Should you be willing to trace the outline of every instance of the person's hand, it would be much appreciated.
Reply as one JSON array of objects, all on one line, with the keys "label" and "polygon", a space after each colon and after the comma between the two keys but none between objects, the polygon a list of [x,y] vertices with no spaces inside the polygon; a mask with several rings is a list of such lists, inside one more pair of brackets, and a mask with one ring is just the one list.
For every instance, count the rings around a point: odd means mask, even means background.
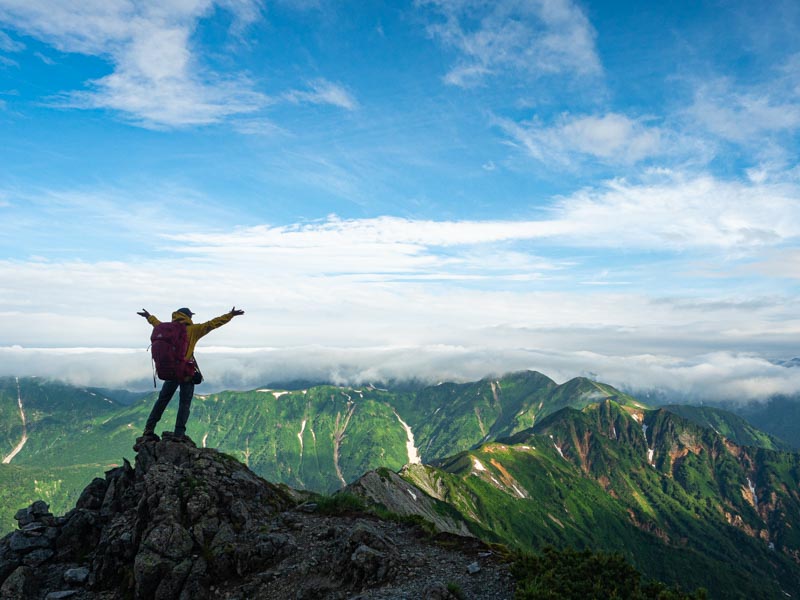
[{"label": "person's hand", "polygon": [[235,306],[231,309],[230,313],[232,316],[236,316],[243,315],[244,313],[244,311],[240,309],[236,309]]},{"label": "person's hand", "polygon": [[144,309],[141,311],[136,313],[139,315],[145,318],[149,318],[150,314],[146,309]]}]

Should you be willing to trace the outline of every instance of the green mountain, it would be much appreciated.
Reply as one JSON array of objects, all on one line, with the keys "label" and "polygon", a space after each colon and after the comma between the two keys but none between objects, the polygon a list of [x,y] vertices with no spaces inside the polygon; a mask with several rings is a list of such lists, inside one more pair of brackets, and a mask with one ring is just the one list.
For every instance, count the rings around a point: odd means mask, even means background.
[{"label": "green mountain", "polygon": [[526,371],[495,378],[487,378],[477,382],[461,384],[448,383],[427,387],[414,394],[399,394],[392,403],[411,427],[418,443],[423,463],[474,447],[486,441],[510,435],[533,426],[538,420],[567,406],[580,408],[590,403],[609,398],[634,406],[642,406],[637,400],[607,385],[597,383],[585,378],[576,378],[560,385],[538,372]]},{"label": "green mountain", "polygon": [[800,518],[800,456],[792,453],[739,446],[728,439],[665,410],[644,410],[607,400],[580,410],[567,408],[542,420],[538,425],[501,441],[488,443],[432,465],[409,465],[400,472],[401,477],[432,497],[453,506],[470,524],[493,533],[516,549],[534,551],[548,545],[618,551],[649,577],[680,584],[686,588],[707,587],[714,597],[795,597],[799,575],[800,539],[796,531]]},{"label": "green mountain", "polygon": [[[357,388],[324,386],[295,390],[256,390],[195,396],[187,433],[201,445],[214,447],[236,456],[261,475],[300,488],[327,491],[338,489],[367,471],[382,466],[397,470],[410,460],[407,426],[414,435],[415,445],[424,462],[449,456],[485,441],[520,431],[564,406],[581,406],[605,397],[634,405],[637,401],[609,387],[579,378],[560,386],[537,372],[525,372],[466,384],[445,384],[395,393],[368,386]],[[6,415],[0,435],[7,456],[23,436],[18,402],[21,398],[27,419],[28,442],[13,460],[14,465],[53,468],[84,467],[91,476],[133,457],[131,448],[154,402],[154,393],[126,405],[98,392],[33,378],[0,378],[0,408]],[[159,425],[164,429],[170,428],[175,419],[176,397]]]},{"label": "green mountain", "polygon": [[[64,510],[72,506],[87,482],[122,460],[107,452],[103,441],[91,432],[95,424],[121,408],[120,404],[94,391],[40,378],[2,377],[0,382],[0,450],[4,462],[0,466],[0,531],[11,529],[13,522],[12,517],[16,510],[36,499],[45,499],[57,510]],[[86,448],[92,445],[97,446],[94,454],[87,453]]]},{"label": "green mountain", "polygon": [[[234,456],[267,480],[320,492],[333,492],[358,479],[362,495],[395,511],[418,515],[446,531],[467,533],[529,552],[550,545],[620,552],[649,577],[736,596],[777,597],[796,588],[800,555],[800,463],[779,440],[760,432],[735,415],[714,409],[683,407],[653,409],[607,385],[579,377],[560,386],[540,373],[529,371],[463,384],[449,383],[391,391],[370,386],[346,387],[324,385],[292,390],[262,389],[195,396],[187,433],[202,447],[213,447]],[[127,405],[114,399],[128,397],[37,379],[0,378],[0,448],[10,464],[0,465],[0,516],[3,530],[11,529],[13,512],[38,497],[46,500],[57,514],[72,506],[88,480],[134,456],[132,449],[156,397],[152,393]],[[173,426],[177,404],[176,397],[157,430]],[[367,480],[358,478],[371,471],[381,474]]]},{"label": "green mountain", "polygon": [[769,449],[789,451],[793,448],[791,444],[754,426],[742,417],[732,412],[723,409],[706,406],[678,405],[667,405],[662,407],[666,410],[679,415],[701,426],[712,430],[741,446],[755,446]]},{"label": "green mountain", "polygon": [[800,449],[800,395],[789,396],[785,395],[776,395],[761,403],[752,403],[742,406],[731,404],[728,409],[733,410],[761,430],[769,433],[791,444],[793,448]]}]

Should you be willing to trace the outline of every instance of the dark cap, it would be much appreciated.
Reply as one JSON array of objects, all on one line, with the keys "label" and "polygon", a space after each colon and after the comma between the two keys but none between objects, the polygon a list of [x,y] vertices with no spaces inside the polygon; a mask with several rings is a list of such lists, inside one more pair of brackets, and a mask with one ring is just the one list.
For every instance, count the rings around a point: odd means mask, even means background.
[{"label": "dark cap", "polygon": [[177,310],[176,312],[182,313],[190,318],[196,313],[194,313],[188,308],[183,307]]}]

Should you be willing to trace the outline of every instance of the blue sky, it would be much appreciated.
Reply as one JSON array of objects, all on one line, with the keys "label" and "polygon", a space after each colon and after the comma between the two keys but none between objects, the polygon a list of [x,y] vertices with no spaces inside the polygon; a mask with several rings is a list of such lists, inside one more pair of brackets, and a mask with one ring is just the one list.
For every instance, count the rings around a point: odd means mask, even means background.
[{"label": "blue sky", "polygon": [[636,3],[541,0],[370,2],[220,0],[104,1],[0,0],[0,354],[3,373],[59,374],[77,382],[137,386],[147,379],[146,326],[134,314],[143,306],[164,317],[177,306],[190,305],[203,320],[240,304],[248,314],[203,342],[213,381],[238,386],[305,374],[344,381],[416,375],[433,380],[474,378],[519,368],[536,368],[560,380],[584,373],[632,389],[660,388],[679,394],[748,399],[799,390],[800,374],[774,363],[796,355],[800,219],[800,38],[800,8],[797,3],[707,2]]}]

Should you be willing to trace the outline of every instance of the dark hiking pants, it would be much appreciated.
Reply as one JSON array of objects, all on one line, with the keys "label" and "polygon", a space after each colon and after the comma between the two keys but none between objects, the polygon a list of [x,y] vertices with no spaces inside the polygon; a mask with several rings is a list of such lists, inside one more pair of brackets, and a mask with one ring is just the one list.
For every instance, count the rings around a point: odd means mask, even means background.
[{"label": "dark hiking pants", "polygon": [[153,431],[156,425],[162,417],[163,413],[173,396],[177,388],[180,387],[179,400],[179,404],[174,433],[177,435],[185,435],[186,425],[190,412],[190,407],[194,391],[194,382],[164,381],[160,394],[153,407],[145,425],[145,431]]}]

